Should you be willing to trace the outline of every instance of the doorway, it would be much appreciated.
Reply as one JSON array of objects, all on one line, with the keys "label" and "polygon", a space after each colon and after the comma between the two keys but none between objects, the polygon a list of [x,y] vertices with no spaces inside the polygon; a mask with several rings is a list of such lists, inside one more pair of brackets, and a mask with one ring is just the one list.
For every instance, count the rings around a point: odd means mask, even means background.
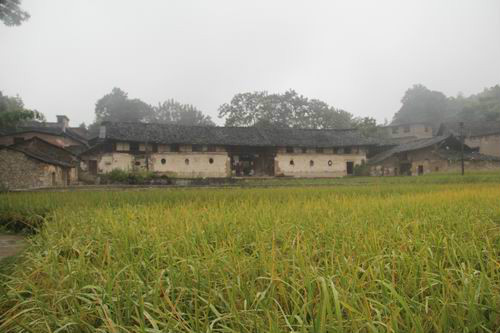
[{"label": "doorway", "polygon": [[423,175],[424,173],[424,169],[423,165],[418,165],[418,175]]},{"label": "doorway", "polygon": [[353,175],[354,173],[354,162],[350,161],[346,162],[346,169],[347,175]]},{"label": "doorway", "polygon": [[89,171],[91,175],[97,175],[97,161],[95,160],[89,160],[88,163],[89,167]]}]

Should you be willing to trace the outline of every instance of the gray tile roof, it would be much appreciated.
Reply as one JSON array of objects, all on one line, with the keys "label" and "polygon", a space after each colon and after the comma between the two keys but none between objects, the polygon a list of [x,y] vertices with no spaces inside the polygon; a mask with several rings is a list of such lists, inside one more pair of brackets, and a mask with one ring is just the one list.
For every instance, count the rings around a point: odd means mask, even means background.
[{"label": "gray tile roof", "polygon": [[116,141],[127,141],[172,144],[196,144],[242,146],[287,146],[310,147],[366,146],[376,144],[373,140],[363,136],[361,132],[355,129],[334,129],[324,130],[302,129],[275,129],[252,127],[212,127],[163,124],[130,123],[124,122],[106,122],[102,124],[106,127],[105,138]]},{"label": "gray tile roof", "polygon": [[433,145],[438,144],[452,137],[451,135],[444,135],[428,138],[415,140],[408,142],[400,144],[386,151],[380,153],[371,158],[368,162],[370,164],[377,164],[398,153],[412,151],[425,148]]},{"label": "gray tile roof", "polygon": [[58,136],[64,136],[72,139],[84,145],[87,145],[87,139],[79,134],[71,128],[66,128],[65,132],[61,128],[49,126],[44,126],[43,123],[41,125],[27,126],[21,126],[9,128],[4,128],[0,134],[1,135],[13,135],[30,132],[34,132]]},{"label": "gray tile roof", "polygon": [[5,147],[6,146],[1,147],[0,149],[7,149],[23,153],[28,156],[37,160],[50,164],[66,167],[77,167],[77,157],[71,152],[63,148],[59,147],[37,137],[34,137],[21,143]]}]

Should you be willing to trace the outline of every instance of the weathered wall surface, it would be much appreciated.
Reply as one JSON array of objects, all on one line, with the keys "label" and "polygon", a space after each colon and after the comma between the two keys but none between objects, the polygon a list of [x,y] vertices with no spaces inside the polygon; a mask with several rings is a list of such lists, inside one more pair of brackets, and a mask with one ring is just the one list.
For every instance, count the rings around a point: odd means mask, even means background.
[{"label": "weathered wall surface", "polygon": [[10,189],[20,189],[44,187],[57,186],[66,186],[66,177],[71,177],[70,182],[75,182],[77,177],[75,168],[70,171],[54,165],[47,164],[37,160],[28,157],[23,153],[5,149],[0,149],[0,184]]},{"label": "weathered wall surface", "polygon": [[[433,131],[431,127],[424,124],[410,124],[409,127],[409,131],[405,133],[405,125],[386,127],[384,128],[387,132],[390,137],[394,138],[415,137],[420,139],[421,138],[429,138],[433,136]],[[397,128],[397,133],[394,133],[394,128]]]},{"label": "weathered wall surface", "polygon": [[500,137],[499,133],[494,135],[481,136],[473,137],[469,137],[465,139],[465,144],[471,147],[475,148],[479,147],[479,152],[482,154],[500,157]]},{"label": "weathered wall surface", "polygon": [[88,171],[88,160],[97,159],[98,171],[99,174],[108,173],[114,169],[118,169],[126,171],[147,170],[161,174],[170,174],[173,176],[185,178],[210,177],[228,177],[230,174],[230,160],[227,153],[223,152],[171,152],[149,153],[147,162],[144,154],[135,155],[128,153],[123,153],[116,152],[112,153],[106,153],[85,157],[85,161],[81,164],[81,168],[84,172]]},{"label": "weathered wall surface", "polygon": [[77,145],[81,145],[81,143],[72,139],[65,137],[47,134],[34,132],[29,132],[13,135],[4,136],[0,137],[0,145],[8,146],[14,144],[14,137],[22,137],[26,140],[30,139],[34,137],[37,137],[55,145],[62,147],[72,146]]},{"label": "weathered wall surface", "polygon": [[195,152],[190,153],[155,153],[150,156],[150,170],[158,173],[173,174],[178,177],[186,178],[209,177],[213,178],[228,177],[230,174],[230,160],[228,154],[223,152],[213,152],[209,153]]},{"label": "weathered wall surface", "polygon": [[275,175],[280,175],[298,177],[339,177],[347,175],[347,162],[352,162],[356,165],[361,164],[365,157],[365,155],[359,154],[350,154],[340,155],[328,153],[321,154],[317,153],[309,153],[278,153],[275,158]]},{"label": "weathered wall surface", "polygon": [[[461,170],[461,161],[449,161],[441,157],[430,148],[407,153],[408,160],[411,164],[411,175],[418,175],[419,166],[422,166],[424,174],[435,172],[453,172]],[[376,176],[392,176],[401,174],[401,162],[395,155],[377,165],[371,167],[371,175]],[[494,170],[500,168],[500,162],[490,161],[465,161],[464,163],[466,171],[479,171]]]}]

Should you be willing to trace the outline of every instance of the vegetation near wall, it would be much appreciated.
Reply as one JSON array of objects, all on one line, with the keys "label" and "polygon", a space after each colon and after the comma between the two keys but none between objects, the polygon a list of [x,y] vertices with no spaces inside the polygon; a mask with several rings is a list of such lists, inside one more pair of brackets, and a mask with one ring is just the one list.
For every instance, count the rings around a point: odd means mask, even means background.
[{"label": "vegetation near wall", "polygon": [[167,190],[54,193],[13,193],[0,195],[0,222],[6,216],[43,216],[44,224],[14,267],[0,282],[0,332],[44,332],[63,328],[64,332],[448,332],[492,332],[500,326],[500,188],[498,180],[479,183],[459,183],[444,177],[444,184],[429,184],[430,177],[390,178],[401,183],[311,188]]}]

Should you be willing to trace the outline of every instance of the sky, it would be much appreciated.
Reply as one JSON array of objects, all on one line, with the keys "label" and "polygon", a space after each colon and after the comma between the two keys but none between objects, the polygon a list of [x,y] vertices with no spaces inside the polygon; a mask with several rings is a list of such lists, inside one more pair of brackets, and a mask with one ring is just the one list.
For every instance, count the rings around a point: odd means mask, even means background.
[{"label": "sky", "polygon": [[469,95],[500,83],[500,0],[349,0],[339,1],[251,0],[142,0],[22,0],[22,6],[32,17],[19,27],[7,27],[0,23],[0,91],[8,95],[19,95],[27,107],[43,112],[48,121],[54,121],[57,114],[68,115],[73,126],[94,121],[95,101],[118,86],[130,95],[153,105],[172,97],[182,103],[193,104],[222,126],[223,120],[218,118],[218,107],[238,93],[255,91],[282,92],[292,89],[310,98],[316,98],[361,117],[370,116],[381,122],[392,117],[401,105],[400,101],[406,90],[416,83],[454,96],[460,93]]}]

